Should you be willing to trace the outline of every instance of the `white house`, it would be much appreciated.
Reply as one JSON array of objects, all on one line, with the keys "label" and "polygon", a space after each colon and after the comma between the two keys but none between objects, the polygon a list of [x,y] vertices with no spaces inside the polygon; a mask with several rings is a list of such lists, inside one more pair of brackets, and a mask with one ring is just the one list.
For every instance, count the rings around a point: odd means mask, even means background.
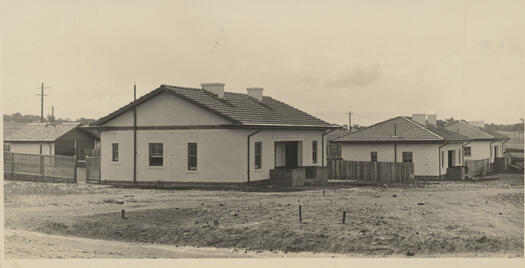
[{"label": "white house", "polygon": [[501,134],[488,130],[483,127],[484,123],[481,121],[473,121],[474,124],[461,120],[463,121],[458,121],[449,125],[445,126],[445,129],[469,137],[471,142],[465,146],[464,156],[465,160],[474,160],[489,159],[489,163],[494,163],[495,157],[503,157],[504,150],[503,145],[509,138]]},{"label": "white house", "polygon": [[325,165],[325,134],[336,127],[275,99],[263,95],[263,88],[247,88],[247,94],[224,92],[224,83],[207,83],[201,84],[202,88],[191,88],[163,85],[147,94],[97,121],[94,126],[101,132],[101,177],[104,182],[191,182],[214,183],[246,183],[270,179],[270,169]]},{"label": "white house", "polygon": [[412,117],[400,116],[381,122],[351,134],[331,140],[341,144],[341,153],[344,160],[361,161],[414,162],[414,174],[417,179],[437,179],[446,174],[449,167],[459,166],[463,165],[462,151],[464,145],[469,141],[467,137],[436,127],[436,120],[434,115],[427,116],[418,114]]}]

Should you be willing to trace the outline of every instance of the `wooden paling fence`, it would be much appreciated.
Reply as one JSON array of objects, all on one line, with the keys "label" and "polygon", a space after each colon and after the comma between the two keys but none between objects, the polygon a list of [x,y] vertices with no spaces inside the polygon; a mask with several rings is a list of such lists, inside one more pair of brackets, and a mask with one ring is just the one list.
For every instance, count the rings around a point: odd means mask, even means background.
[{"label": "wooden paling fence", "polygon": [[414,163],[375,162],[359,161],[350,161],[339,159],[329,159],[327,163],[329,170],[329,179],[352,180],[356,180],[376,182],[410,183],[414,181]]},{"label": "wooden paling fence", "polygon": [[72,156],[52,155],[26,154],[18,153],[4,152],[4,179],[26,180],[52,182],[68,182],[73,183],[77,182],[76,157]]},{"label": "wooden paling fence", "polygon": [[101,183],[101,166],[100,157],[86,156],[86,182],[91,183]]},{"label": "wooden paling fence", "polygon": [[490,168],[489,159],[482,159],[480,160],[465,160],[465,164],[467,167],[467,176],[470,177],[474,177],[485,176],[490,170]]}]

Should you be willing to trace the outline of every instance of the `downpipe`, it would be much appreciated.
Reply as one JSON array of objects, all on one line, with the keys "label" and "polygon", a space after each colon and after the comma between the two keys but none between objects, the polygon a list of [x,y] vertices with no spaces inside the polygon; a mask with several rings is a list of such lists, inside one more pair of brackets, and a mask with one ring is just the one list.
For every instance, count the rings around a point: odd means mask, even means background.
[{"label": "downpipe", "polygon": [[247,184],[249,187],[250,183],[250,138],[254,135],[262,131],[262,129],[260,129],[252,133],[247,136]]},{"label": "downpipe", "polygon": [[325,132],[321,135],[322,141],[322,166],[325,166],[325,148],[324,139],[325,135],[326,135],[336,130],[337,129],[333,129],[327,132]]}]

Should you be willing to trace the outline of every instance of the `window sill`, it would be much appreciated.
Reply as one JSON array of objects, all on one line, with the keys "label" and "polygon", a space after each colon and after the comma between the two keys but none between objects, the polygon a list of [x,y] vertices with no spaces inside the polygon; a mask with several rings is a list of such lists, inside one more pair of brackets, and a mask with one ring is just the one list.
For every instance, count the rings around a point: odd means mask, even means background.
[{"label": "window sill", "polygon": [[199,170],[188,170],[187,169],[186,174],[199,174],[200,173]]},{"label": "window sill", "polygon": [[118,161],[112,161],[111,164],[114,165],[120,165],[120,162]]},{"label": "window sill", "polygon": [[148,168],[153,169],[164,169],[164,166],[148,166]]},{"label": "window sill", "polygon": [[264,168],[257,168],[259,169],[254,169],[253,172],[256,173],[261,173],[265,171],[265,170],[262,169]]}]

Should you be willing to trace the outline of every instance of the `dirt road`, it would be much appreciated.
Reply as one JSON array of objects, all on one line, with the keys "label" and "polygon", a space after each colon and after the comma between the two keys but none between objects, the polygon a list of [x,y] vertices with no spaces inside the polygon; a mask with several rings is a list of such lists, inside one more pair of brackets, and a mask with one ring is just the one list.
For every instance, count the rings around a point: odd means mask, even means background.
[{"label": "dirt road", "polygon": [[[346,185],[307,189],[300,191],[280,191],[276,190],[253,192],[214,190],[155,190],[120,188],[87,184],[57,184],[26,182],[5,182],[5,227],[17,230],[6,238],[6,257],[87,257],[170,257],[216,254],[226,257],[254,257],[281,252],[286,257],[303,251],[320,253],[326,252],[348,256],[493,256],[523,257],[523,175],[500,175],[485,181],[471,182],[438,182],[422,184],[415,187],[351,186]],[[21,230],[61,236],[104,240],[78,243],[88,248],[70,251],[54,249],[61,246],[44,240],[32,237],[34,233],[15,233]],[[171,248],[163,251],[140,250],[147,245]],[[107,245],[112,247],[99,251],[89,245]],[[302,207],[303,223],[298,222],[298,205]],[[226,251],[201,251],[208,247],[221,248]],[[346,224],[341,224],[342,211],[347,213]],[[137,251],[128,251],[118,248],[129,245]],[[126,210],[126,220],[121,217],[121,209]],[[250,252],[262,252],[251,256]],[[198,247],[197,251],[188,250]]]},{"label": "dirt road", "polygon": [[305,252],[299,253],[292,253],[260,251],[250,251],[234,249],[216,248],[206,247],[202,248],[190,247],[180,247],[168,245],[162,245],[101,240],[67,236],[51,235],[21,230],[5,229],[6,259],[56,258],[248,258],[269,257],[273,258],[286,257],[326,258],[335,257],[343,257],[346,255],[336,254],[317,254]]}]

